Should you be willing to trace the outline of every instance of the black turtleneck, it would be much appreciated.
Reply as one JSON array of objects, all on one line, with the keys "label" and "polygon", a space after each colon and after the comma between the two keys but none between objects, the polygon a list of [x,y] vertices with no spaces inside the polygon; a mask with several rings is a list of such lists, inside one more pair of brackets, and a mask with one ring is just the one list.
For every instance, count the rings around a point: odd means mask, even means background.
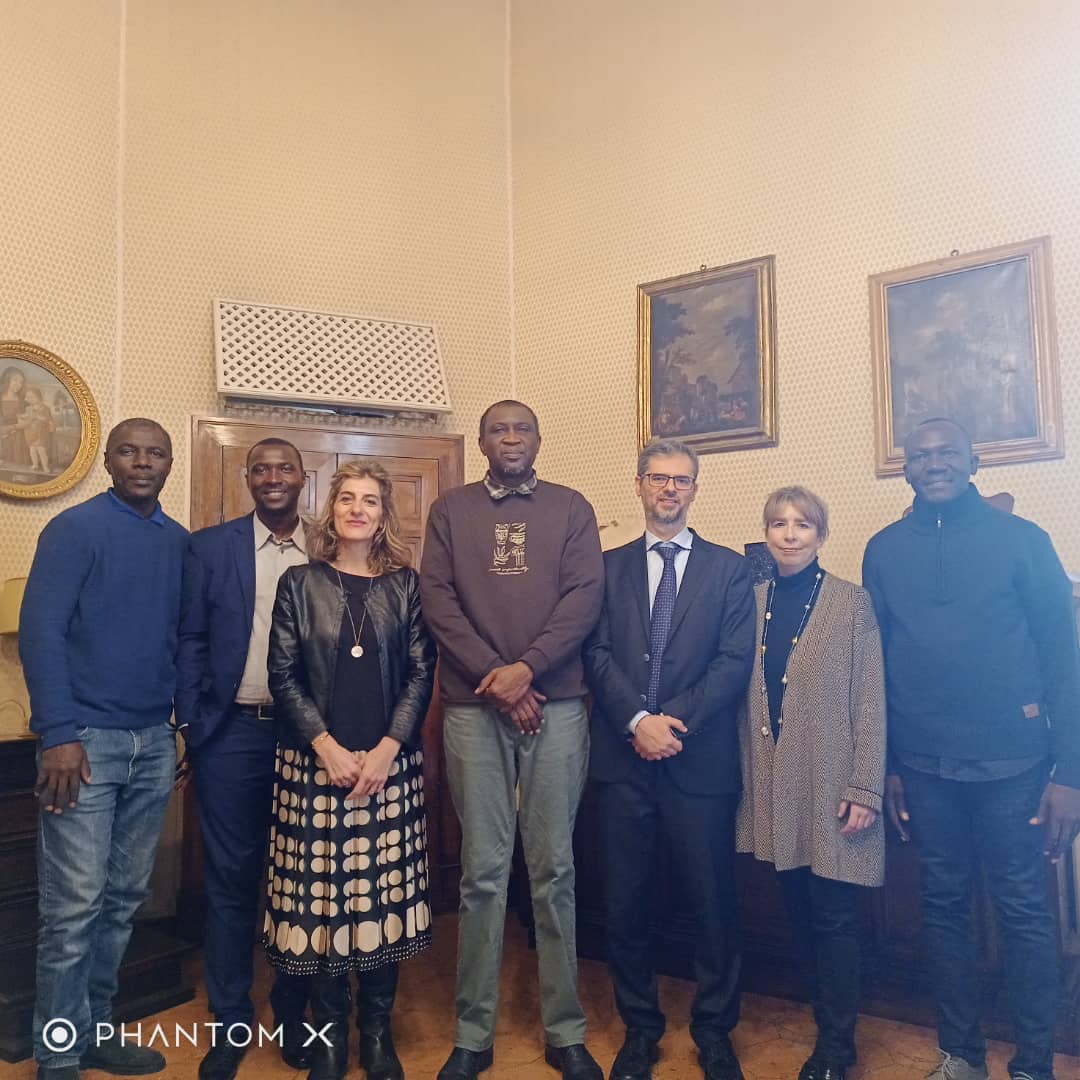
[{"label": "black turtleneck", "polygon": [[[807,619],[821,591],[815,588],[817,575],[823,572],[816,557],[810,564],[794,574],[786,576],[777,575],[766,593],[766,603],[771,598],[771,616],[767,624],[767,649],[764,655],[764,676],[768,699],[769,717],[774,740],[779,737],[781,708],[785,686],[782,681],[792,647],[792,643],[805,614]],[[806,604],[812,605],[809,612]]]}]

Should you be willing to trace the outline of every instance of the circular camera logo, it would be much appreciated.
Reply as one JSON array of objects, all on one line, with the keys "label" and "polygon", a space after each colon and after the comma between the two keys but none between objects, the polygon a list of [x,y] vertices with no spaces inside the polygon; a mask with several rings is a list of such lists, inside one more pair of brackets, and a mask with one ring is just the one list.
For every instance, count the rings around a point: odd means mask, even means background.
[{"label": "circular camera logo", "polygon": [[77,1034],[75,1026],[70,1020],[61,1017],[51,1019],[42,1028],[42,1040],[46,1048],[52,1053],[64,1053],[72,1049],[77,1039]]}]

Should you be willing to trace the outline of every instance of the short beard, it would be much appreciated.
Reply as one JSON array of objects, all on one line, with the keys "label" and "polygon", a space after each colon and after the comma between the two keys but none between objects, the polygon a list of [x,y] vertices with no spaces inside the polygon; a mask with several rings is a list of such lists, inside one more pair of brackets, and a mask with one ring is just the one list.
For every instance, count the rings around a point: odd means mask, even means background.
[{"label": "short beard", "polygon": [[506,465],[500,465],[499,470],[504,477],[510,478],[527,477],[531,474],[533,467],[531,463],[522,462],[512,466]]},{"label": "short beard", "polygon": [[653,512],[653,517],[656,522],[663,525],[672,525],[679,522],[680,519],[685,520],[685,508],[680,506],[676,509],[671,511],[664,510],[657,506]]}]

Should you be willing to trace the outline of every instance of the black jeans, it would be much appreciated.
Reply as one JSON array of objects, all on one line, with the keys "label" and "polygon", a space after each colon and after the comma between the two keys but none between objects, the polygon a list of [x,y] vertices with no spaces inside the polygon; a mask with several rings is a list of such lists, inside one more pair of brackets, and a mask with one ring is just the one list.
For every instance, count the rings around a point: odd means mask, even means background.
[{"label": "black jeans", "polygon": [[921,858],[923,919],[934,991],[937,1001],[940,1048],[977,1066],[985,1061],[985,1040],[979,1025],[976,949],[972,919],[972,894],[978,860],[986,866],[988,886],[1003,942],[1006,979],[1015,1032],[1016,1052],[1009,1066],[1010,1073],[1022,1071],[1039,1080],[1052,1077],[1054,1030],[1058,999],[1058,961],[1055,922],[1048,905],[1047,872],[1040,827],[1030,825],[1049,775],[1045,764],[1001,781],[961,782],[902,767],[901,772],[913,833]]},{"label": "black jeans", "polygon": [[814,1056],[827,1063],[848,1066],[856,1061],[855,1030],[860,992],[859,886],[814,875],[808,867],[778,873],[788,914],[810,987],[818,1033]]}]

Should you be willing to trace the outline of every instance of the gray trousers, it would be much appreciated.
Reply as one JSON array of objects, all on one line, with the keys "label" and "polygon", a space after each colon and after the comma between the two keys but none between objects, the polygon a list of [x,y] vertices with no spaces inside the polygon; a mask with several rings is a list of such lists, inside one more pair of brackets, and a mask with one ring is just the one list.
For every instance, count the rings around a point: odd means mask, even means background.
[{"label": "gray trousers", "polygon": [[[478,1052],[487,1049],[494,1041],[508,882],[515,838],[515,816],[519,819],[529,877],[536,935],[542,1015],[548,1045],[562,1047],[585,1042],[585,1017],[578,998],[572,833],[586,778],[588,759],[588,720],[581,698],[545,703],[542,730],[531,737],[518,734],[507,717],[487,705],[446,705],[443,734],[449,787],[462,829],[462,844],[456,1000],[456,1045]],[[520,807],[515,806],[515,789],[520,785]]]}]

